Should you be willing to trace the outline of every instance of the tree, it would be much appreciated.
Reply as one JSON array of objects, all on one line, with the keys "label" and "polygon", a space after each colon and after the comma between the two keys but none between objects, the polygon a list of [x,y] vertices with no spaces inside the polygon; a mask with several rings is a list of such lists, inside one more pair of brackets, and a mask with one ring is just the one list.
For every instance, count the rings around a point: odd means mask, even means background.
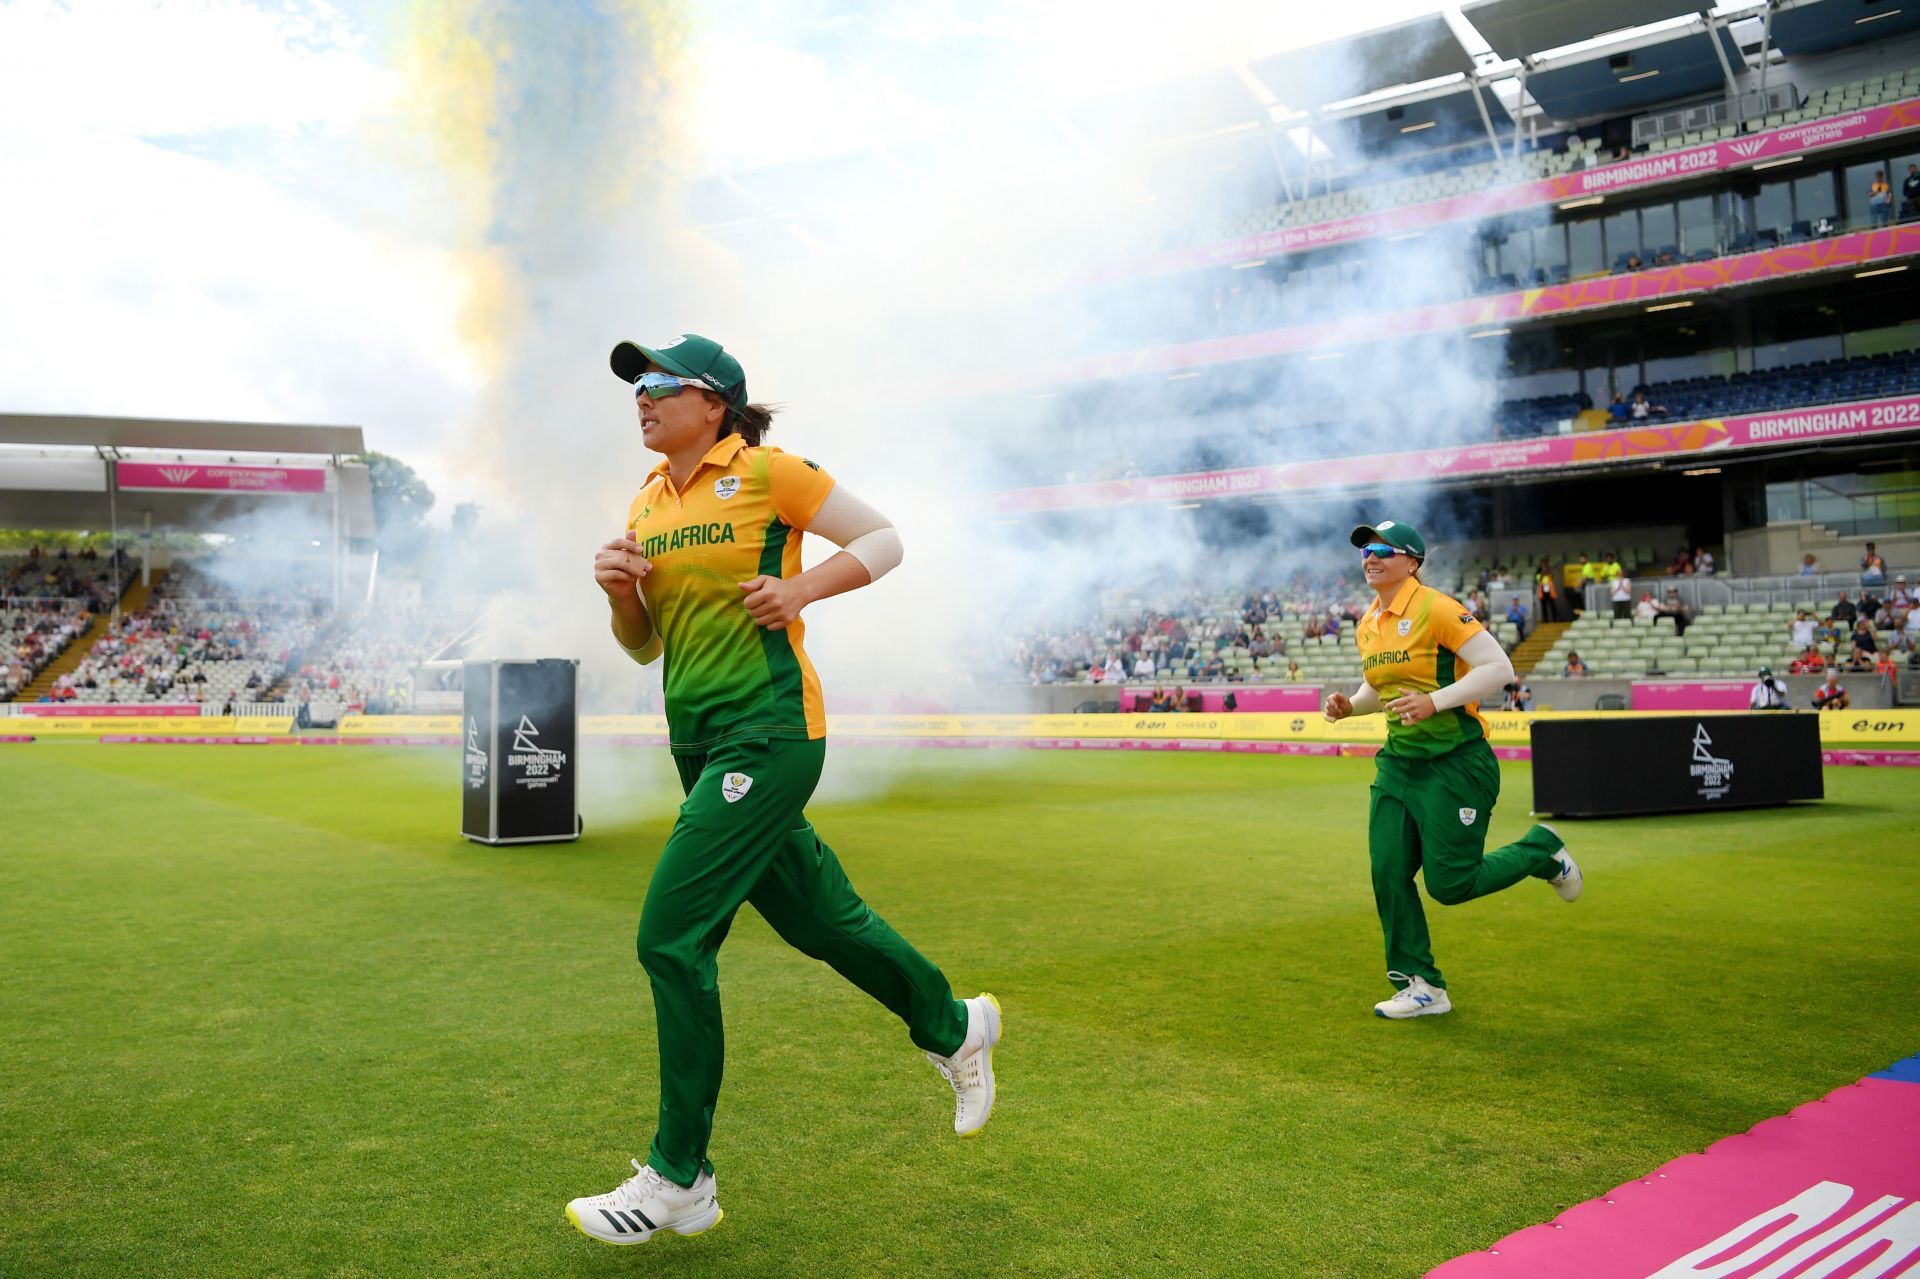
[{"label": "tree", "polygon": [[431,488],[410,466],[394,457],[371,450],[361,459],[368,468],[376,526],[376,541],[383,555],[396,567],[416,565],[427,543],[424,521],[436,500]]}]

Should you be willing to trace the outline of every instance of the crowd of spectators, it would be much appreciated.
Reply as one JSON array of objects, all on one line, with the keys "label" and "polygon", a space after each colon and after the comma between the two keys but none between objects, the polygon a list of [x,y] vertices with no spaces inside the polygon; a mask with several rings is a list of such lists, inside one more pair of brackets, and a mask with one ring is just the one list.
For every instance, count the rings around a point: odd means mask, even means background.
[{"label": "crowd of spectators", "polygon": [[1901,665],[1920,670],[1920,609],[1905,574],[1898,575],[1890,586],[1877,584],[1862,587],[1856,601],[1842,590],[1828,612],[1818,617],[1801,608],[1787,624],[1792,645],[1798,654],[1787,670],[1794,675],[1830,672],[1897,674]]},{"label": "crowd of spectators", "polygon": [[111,607],[128,574],[118,552],[106,556],[95,550],[45,549],[34,545],[21,554],[0,558],[0,700],[13,698],[91,626],[94,614]]},{"label": "crowd of spectators", "polygon": [[[1348,634],[1369,600],[1363,587],[1348,578],[1300,574],[1284,582],[1239,588],[1227,595],[1232,602],[1222,608],[1220,597],[1196,588],[1086,611],[1075,619],[1010,631],[1004,658],[1014,672],[1032,684],[1150,682],[1168,679],[1197,682],[1304,682],[1298,661],[1288,657],[1301,643]],[[1185,706],[1182,690],[1172,698]]]}]

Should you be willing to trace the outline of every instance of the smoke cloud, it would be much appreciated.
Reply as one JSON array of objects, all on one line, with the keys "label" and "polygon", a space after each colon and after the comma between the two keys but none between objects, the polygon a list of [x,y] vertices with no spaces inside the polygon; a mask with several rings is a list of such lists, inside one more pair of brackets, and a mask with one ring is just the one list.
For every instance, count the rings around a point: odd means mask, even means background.
[{"label": "smoke cloud", "polygon": [[[440,0],[412,8],[394,36],[413,126],[434,142],[470,287],[463,328],[488,372],[457,467],[534,565],[501,655],[578,655],[597,710],[657,705],[657,672],[636,670],[613,648],[588,564],[655,460],[640,445],[631,397],[605,366],[616,339],[663,340],[685,330],[715,336],[743,360],[755,398],[785,405],[768,442],[810,457],[898,522],[907,563],[877,587],[811,609],[809,645],[835,707],[954,705],[993,659],[1004,628],[1114,587],[1280,581],[1297,567],[1348,569],[1350,551],[1329,563],[1323,537],[1354,503],[1328,500],[1194,511],[1123,508],[1071,519],[995,521],[982,493],[1134,468],[1150,472],[1420,447],[1489,421],[1499,344],[1450,337],[1101,387],[1050,386],[1044,372],[1082,354],[1120,352],[1206,334],[1206,324],[1302,325],[1459,294],[1472,246],[1465,228],[1380,247],[1370,264],[1291,273],[1287,260],[1202,286],[1188,279],[1085,283],[1186,229],[1280,198],[1272,178],[1210,172],[1205,156],[1165,145],[1193,79],[1339,31],[1253,4],[1149,5],[738,5],[715,18],[675,4],[581,0],[564,7]],[[779,159],[741,184],[751,224],[720,227],[688,202],[700,179]],[[1326,55],[1293,107],[1382,87],[1381,72]],[[1368,14],[1377,23],[1434,7],[1413,2]],[[1395,514],[1419,520],[1418,495],[1400,493]],[[815,98],[782,100],[782,89],[811,85]]]}]

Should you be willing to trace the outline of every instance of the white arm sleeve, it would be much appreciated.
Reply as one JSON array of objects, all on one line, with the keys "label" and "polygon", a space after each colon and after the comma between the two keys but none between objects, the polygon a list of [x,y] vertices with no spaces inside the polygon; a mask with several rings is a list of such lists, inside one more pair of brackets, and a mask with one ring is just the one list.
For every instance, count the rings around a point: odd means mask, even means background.
[{"label": "white arm sleeve", "polygon": [[1471,666],[1469,672],[1451,684],[1436,691],[1431,697],[1436,711],[1454,708],[1473,702],[1497,704],[1505,686],[1515,680],[1515,674],[1509,658],[1492,633],[1482,631],[1461,647],[1459,657]]},{"label": "white arm sleeve", "polygon": [[1369,714],[1380,713],[1383,708],[1378,692],[1371,684],[1363,680],[1359,687],[1349,698],[1352,708],[1352,714],[1356,716]]},{"label": "white arm sleeve", "polygon": [[903,547],[897,531],[883,514],[847,490],[844,485],[836,483],[808,525],[807,531],[825,537],[859,560],[868,571],[871,581],[877,581],[903,561]]}]

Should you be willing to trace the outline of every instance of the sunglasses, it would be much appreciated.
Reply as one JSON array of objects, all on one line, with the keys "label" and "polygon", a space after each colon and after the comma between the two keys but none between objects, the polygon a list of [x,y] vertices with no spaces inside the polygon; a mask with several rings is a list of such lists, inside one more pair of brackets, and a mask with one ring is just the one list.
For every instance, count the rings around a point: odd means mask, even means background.
[{"label": "sunglasses", "polygon": [[678,395],[683,388],[710,389],[705,382],[694,378],[685,378],[658,372],[649,372],[642,375],[633,382],[636,396],[643,393],[656,400]]},{"label": "sunglasses", "polygon": [[1389,559],[1403,552],[1398,548],[1381,543],[1368,543],[1360,548],[1363,560],[1369,557],[1383,559]]}]

